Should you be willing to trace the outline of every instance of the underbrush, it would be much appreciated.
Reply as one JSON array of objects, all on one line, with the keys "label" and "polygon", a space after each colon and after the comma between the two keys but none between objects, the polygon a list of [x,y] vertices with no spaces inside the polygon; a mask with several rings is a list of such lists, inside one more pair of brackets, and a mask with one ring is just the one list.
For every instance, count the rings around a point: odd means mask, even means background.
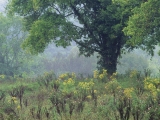
[{"label": "underbrush", "polygon": [[73,73],[68,73],[62,74],[57,77],[53,72],[46,73],[40,76],[33,80],[29,79],[17,78],[11,78],[8,80],[4,76],[0,78],[0,119],[3,120],[68,120],[131,120],[159,120],[160,116],[160,78],[156,78],[150,77],[149,73],[142,74],[136,71],[131,71],[124,75],[120,75],[115,72],[112,76],[108,75],[106,69],[101,72],[95,71],[93,77],[80,79]]}]

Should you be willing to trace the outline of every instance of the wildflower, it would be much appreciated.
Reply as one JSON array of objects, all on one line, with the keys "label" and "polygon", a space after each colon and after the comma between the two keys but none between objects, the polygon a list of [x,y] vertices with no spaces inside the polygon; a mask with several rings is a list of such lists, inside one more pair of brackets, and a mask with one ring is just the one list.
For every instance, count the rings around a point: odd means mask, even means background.
[{"label": "wildflower", "polygon": [[117,75],[117,72],[116,72],[111,75],[115,76]]},{"label": "wildflower", "polygon": [[126,97],[131,98],[132,97],[131,93],[132,94],[134,89],[132,88],[128,88],[124,89],[124,92],[123,92]]},{"label": "wildflower", "polygon": [[16,105],[17,101],[17,98],[16,97],[12,97],[11,100],[11,102],[12,100],[14,104],[15,103]]},{"label": "wildflower", "polygon": [[148,86],[148,89],[151,90],[156,89],[156,88],[151,82]]},{"label": "wildflower", "polygon": [[90,95],[88,95],[87,98],[90,99],[93,97]]},{"label": "wildflower", "polygon": [[103,69],[103,74],[106,75],[107,75],[107,70]]},{"label": "wildflower", "polygon": [[0,78],[4,79],[5,77],[5,75],[0,75]]},{"label": "wildflower", "polygon": [[10,98],[14,101],[15,100],[17,100],[17,98],[15,97]]},{"label": "wildflower", "polygon": [[88,90],[90,89],[94,86],[94,82],[92,81],[88,82],[79,82],[78,87],[79,85],[79,88],[86,90]]},{"label": "wildflower", "polygon": [[104,78],[104,74],[100,74],[99,77],[101,80]]},{"label": "wildflower", "polygon": [[97,90],[94,90],[94,93],[97,93]]},{"label": "wildflower", "polygon": [[137,76],[137,71],[136,70],[132,70],[134,71],[131,71],[130,76],[132,79],[136,74]]},{"label": "wildflower", "polygon": [[75,82],[74,81],[72,78],[68,78],[70,79],[64,81],[63,84],[64,85],[74,85]]},{"label": "wildflower", "polygon": [[96,70],[94,72],[94,78],[97,79],[98,77],[99,72]]},{"label": "wildflower", "polygon": [[112,80],[116,80],[117,72],[116,72],[111,75],[113,76],[110,76],[111,81]]},{"label": "wildflower", "polygon": [[116,91],[120,89],[122,87],[120,87],[118,82],[116,81],[118,80],[113,80],[109,82],[108,82],[105,87],[108,91],[114,91],[112,90]]},{"label": "wildflower", "polygon": [[79,91],[75,90],[72,92],[76,95],[78,92]]},{"label": "wildflower", "polygon": [[73,79],[76,78],[76,74],[74,73],[72,73],[72,77]]},{"label": "wildflower", "polygon": [[157,98],[157,92],[156,91],[152,91],[153,98]]},{"label": "wildflower", "polygon": [[66,74],[61,74],[59,77],[60,80],[62,80],[68,77],[68,76],[67,72]]},{"label": "wildflower", "polygon": [[155,79],[149,77],[145,78],[144,83],[144,85],[145,89],[149,91],[152,95],[154,99],[157,98],[157,95],[160,91],[158,85],[159,87],[160,81],[160,80],[155,78]]},{"label": "wildflower", "polygon": [[20,110],[21,108],[19,104],[17,107],[17,110]]},{"label": "wildflower", "polygon": [[101,98],[100,94],[98,97],[99,98]]}]

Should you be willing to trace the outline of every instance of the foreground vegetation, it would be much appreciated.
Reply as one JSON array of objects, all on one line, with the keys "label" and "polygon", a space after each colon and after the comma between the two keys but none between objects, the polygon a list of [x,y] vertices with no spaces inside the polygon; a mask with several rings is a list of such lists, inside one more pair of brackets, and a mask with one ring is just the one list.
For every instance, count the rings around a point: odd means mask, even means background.
[{"label": "foreground vegetation", "polygon": [[123,75],[119,75],[115,73],[111,76],[107,75],[107,71],[105,69],[100,73],[94,70],[94,76],[92,77],[85,78],[82,76],[75,77],[77,76],[73,73],[68,73],[62,74],[56,77],[53,72],[47,73],[35,79],[12,78],[2,75],[0,77],[0,119],[3,120],[43,120],[76,120],[74,119],[83,120],[103,120],[101,119],[110,120],[158,120],[160,117],[160,106],[159,108],[160,100],[160,92],[159,88],[160,82],[160,78],[150,78],[150,74],[147,70],[143,75],[139,72],[135,71],[131,71]]}]

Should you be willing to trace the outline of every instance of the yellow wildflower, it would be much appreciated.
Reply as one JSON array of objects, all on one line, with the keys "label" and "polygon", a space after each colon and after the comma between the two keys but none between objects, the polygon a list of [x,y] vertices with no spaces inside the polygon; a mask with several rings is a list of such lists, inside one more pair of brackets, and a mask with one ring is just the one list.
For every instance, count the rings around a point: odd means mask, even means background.
[{"label": "yellow wildflower", "polygon": [[65,74],[61,74],[59,77],[59,79],[63,80],[64,79],[68,77],[68,74],[66,72]]},{"label": "yellow wildflower", "polygon": [[0,75],[0,78],[4,79],[5,77],[5,75]]},{"label": "yellow wildflower", "polygon": [[72,92],[76,95],[78,92],[79,91],[75,90]]},{"label": "yellow wildflower", "polygon": [[160,80],[156,78],[152,78],[148,77],[146,78],[145,78],[144,82],[144,86],[146,90],[147,90],[152,94],[153,98],[156,98],[158,93],[160,92],[159,88]]},{"label": "yellow wildflower", "polygon": [[138,72],[136,70],[132,70],[134,71],[131,71],[130,76],[132,78],[136,76]]},{"label": "yellow wildflower", "polygon": [[94,90],[94,93],[97,93],[97,90]]},{"label": "yellow wildflower", "polygon": [[113,76],[110,76],[111,81],[112,80],[116,80],[117,72],[116,72],[111,75]]},{"label": "yellow wildflower", "polygon": [[17,110],[20,110],[21,108],[19,104],[17,107]]},{"label": "yellow wildflower", "polygon": [[90,95],[88,95],[87,98],[90,99],[93,97]]},{"label": "yellow wildflower", "polygon": [[123,93],[124,93],[125,96],[129,98],[133,97],[132,96],[131,94],[132,94],[134,90],[134,88],[125,88]]},{"label": "yellow wildflower", "polygon": [[76,74],[74,73],[72,73],[72,77],[73,79],[76,78]]},{"label": "yellow wildflower", "polygon": [[74,81],[72,78],[68,78],[70,79],[64,81],[63,84],[64,85],[74,85],[75,82]]},{"label": "yellow wildflower", "polygon": [[103,69],[103,74],[106,75],[107,75],[107,70]]},{"label": "yellow wildflower", "polygon": [[10,98],[13,100],[17,100],[17,98],[15,97]]},{"label": "yellow wildflower", "polygon": [[87,90],[91,89],[94,85],[94,82],[90,81],[91,82],[79,82],[78,87],[79,85],[79,88]]},{"label": "yellow wildflower", "polygon": [[94,78],[97,79],[98,77],[99,72],[96,70],[94,72]]},{"label": "yellow wildflower", "polygon": [[99,77],[101,80],[104,78],[104,74],[100,74]]}]

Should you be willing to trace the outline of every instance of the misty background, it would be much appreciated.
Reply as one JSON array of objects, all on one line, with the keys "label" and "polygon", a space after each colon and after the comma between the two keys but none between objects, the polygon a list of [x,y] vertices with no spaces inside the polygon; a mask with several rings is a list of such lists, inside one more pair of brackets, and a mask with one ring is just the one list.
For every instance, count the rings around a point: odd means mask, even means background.
[{"label": "misty background", "polygon": [[[43,73],[47,71],[54,71],[55,74],[60,74],[66,72],[75,72],[76,74],[91,75],[96,68],[97,64],[97,56],[96,52],[93,56],[87,58],[83,56],[79,56],[79,52],[78,48],[74,42],[70,43],[72,45],[65,48],[61,47],[57,47],[53,44],[51,44],[45,49],[44,53],[39,54],[36,56],[32,56],[28,58],[26,58],[28,63],[25,63],[18,74],[23,74],[23,76],[27,75],[36,76]],[[117,72],[123,74],[130,70],[136,70],[144,72],[144,70],[148,69],[152,71],[152,75],[156,75],[159,73],[160,67],[160,58],[157,53],[158,53],[158,46],[155,50],[155,54],[153,57],[149,56],[146,52],[139,49],[137,49],[129,53],[123,54],[122,55],[120,59],[119,57],[117,68]],[[5,12],[5,7],[7,3],[7,0],[0,0],[0,12],[3,13]],[[27,69],[23,69],[27,66],[28,67]]]}]

